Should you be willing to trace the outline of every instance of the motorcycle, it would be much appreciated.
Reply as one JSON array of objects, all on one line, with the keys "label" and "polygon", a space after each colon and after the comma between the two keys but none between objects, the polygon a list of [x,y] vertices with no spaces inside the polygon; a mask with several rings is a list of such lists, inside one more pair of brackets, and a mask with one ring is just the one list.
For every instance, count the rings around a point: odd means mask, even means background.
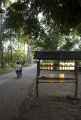
[{"label": "motorcycle", "polygon": [[17,70],[16,71],[17,78],[19,78],[21,75],[21,71]]}]

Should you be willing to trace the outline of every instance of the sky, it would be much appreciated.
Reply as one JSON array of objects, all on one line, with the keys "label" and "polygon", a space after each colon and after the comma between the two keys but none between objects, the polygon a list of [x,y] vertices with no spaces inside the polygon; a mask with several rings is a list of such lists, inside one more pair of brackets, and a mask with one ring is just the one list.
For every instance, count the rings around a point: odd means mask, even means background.
[{"label": "sky", "polygon": [[13,2],[15,2],[15,0],[10,0]]}]

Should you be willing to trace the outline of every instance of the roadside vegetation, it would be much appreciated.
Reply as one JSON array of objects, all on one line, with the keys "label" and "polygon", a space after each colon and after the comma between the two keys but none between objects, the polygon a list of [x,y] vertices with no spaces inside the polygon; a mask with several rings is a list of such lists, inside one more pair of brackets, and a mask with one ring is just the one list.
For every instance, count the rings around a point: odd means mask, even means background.
[{"label": "roadside vegetation", "polygon": [[8,67],[4,69],[2,68],[0,68],[0,75],[1,75],[14,71],[16,69],[13,67]]},{"label": "roadside vegetation", "polygon": [[35,51],[40,51],[38,50],[45,51],[68,51],[81,50],[81,3],[80,1],[72,0],[51,0],[49,3],[49,0],[43,1],[45,0],[14,0],[13,4],[11,0],[1,0],[0,3],[0,67],[4,69],[7,69],[7,65],[11,66],[9,67],[14,67],[16,59],[17,60],[21,60],[23,66],[28,64],[32,64],[33,62],[33,56]]},{"label": "roadside vegetation", "polygon": [[[8,66],[4,68],[1,68],[0,66],[0,75],[3,75],[7,73],[15,71],[15,66],[11,67],[12,66]],[[32,65],[33,64],[30,64],[22,66],[22,68]]]}]

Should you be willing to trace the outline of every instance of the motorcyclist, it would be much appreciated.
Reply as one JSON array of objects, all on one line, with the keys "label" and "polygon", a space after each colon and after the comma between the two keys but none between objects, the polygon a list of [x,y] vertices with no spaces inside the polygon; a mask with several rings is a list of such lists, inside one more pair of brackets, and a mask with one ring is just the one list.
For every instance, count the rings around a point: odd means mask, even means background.
[{"label": "motorcyclist", "polygon": [[22,68],[19,61],[17,61],[17,63],[15,67],[16,71],[16,73],[19,72],[22,74]]}]

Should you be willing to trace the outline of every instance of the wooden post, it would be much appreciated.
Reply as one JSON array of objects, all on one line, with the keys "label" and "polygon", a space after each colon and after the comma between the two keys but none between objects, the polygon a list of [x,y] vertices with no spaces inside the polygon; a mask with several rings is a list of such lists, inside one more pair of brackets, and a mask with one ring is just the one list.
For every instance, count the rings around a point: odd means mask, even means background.
[{"label": "wooden post", "polygon": [[75,61],[74,68],[74,73],[76,77],[76,59]]},{"label": "wooden post", "polygon": [[37,60],[37,71],[36,84],[36,94],[38,98],[38,77],[40,74],[40,60]]},{"label": "wooden post", "polygon": [[78,85],[78,61],[76,61],[75,64],[75,71],[76,81],[75,85],[76,83],[75,90],[75,97],[77,97]]}]

